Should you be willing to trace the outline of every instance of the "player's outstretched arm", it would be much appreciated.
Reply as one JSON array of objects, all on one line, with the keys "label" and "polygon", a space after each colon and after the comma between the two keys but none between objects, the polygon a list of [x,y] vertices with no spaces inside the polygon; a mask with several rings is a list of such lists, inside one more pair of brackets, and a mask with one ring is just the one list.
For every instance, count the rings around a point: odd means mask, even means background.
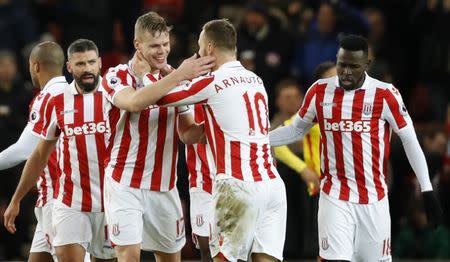
[{"label": "player's outstretched arm", "polygon": [[15,166],[28,159],[34,149],[38,143],[39,137],[33,134],[28,125],[27,125],[23,131],[17,142],[7,148],[0,153],[0,170],[8,169]]},{"label": "player's outstretched arm", "polygon": [[35,149],[32,153],[30,157],[27,161],[23,170],[19,183],[7,209],[4,214],[4,225],[10,233],[16,233],[15,219],[19,213],[20,207],[20,202],[23,198],[35,184],[40,174],[45,167],[46,164],[50,155],[54,149],[57,140],[45,140],[41,139]]},{"label": "player's outstretched arm", "polygon": [[423,197],[425,209],[429,223],[434,227],[442,222],[442,210],[439,202],[433,190],[429,175],[426,159],[418,141],[415,131],[412,125],[410,125],[397,132],[402,142],[403,147],[407,156],[409,162],[417,178],[420,185]]},{"label": "player's outstretched arm", "polygon": [[178,124],[178,133],[181,141],[185,144],[193,144],[200,143],[204,142],[205,139],[204,124],[196,124],[191,113],[187,113],[185,114],[181,114],[179,115]]},{"label": "player's outstretched arm", "polygon": [[274,147],[291,144],[303,138],[305,134],[307,134],[314,124],[301,119],[297,114],[290,125],[284,126],[278,128],[269,132],[270,144]]},{"label": "player's outstretched arm", "polygon": [[114,97],[114,104],[121,109],[131,112],[138,112],[154,104],[178,84],[184,80],[189,80],[209,72],[214,65],[215,58],[210,56],[196,58],[196,55],[195,55],[183,61],[179,68],[174,70],[164,78],[158,81],[136,91],[132,88],[127,88],[118,93]]}]

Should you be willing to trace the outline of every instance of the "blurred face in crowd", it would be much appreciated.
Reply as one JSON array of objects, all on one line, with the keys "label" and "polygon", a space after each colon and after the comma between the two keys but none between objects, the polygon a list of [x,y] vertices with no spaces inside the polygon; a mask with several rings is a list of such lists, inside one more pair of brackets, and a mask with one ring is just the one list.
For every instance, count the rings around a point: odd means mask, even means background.
[{"label": "blurred face in crowd", "polygon": [[321,76],[321,78],[327,78],[337,75],[336,67],[333,67],[324,72]]},{"label": "blurred face in crowd", "polygon": [[85,92],[90,92],[94,90],[97,86],[99,80],[101,65],[101,60],[95,50],[90,50],[83,52],[74,52],[67,63],[67,69],[72,75],[78,87]]},{"label": "blurred face in crowd", "polygon": [[365,79],[365,72],[368,67],[369,61],[366,54],[361,50],[357,51],[351,51],[340,48],[338,51],[337,58],[336,69],[339,80],[339,86],[347,90],[351,90],[359,88],[363,83]]},{"label": "blurred face in crowd", "polygon": [[15,77],[17,73],[17,66],[14,58],[11,56],[6,55],[1,58],[0,59],[0,81],[3,82],[8,82],[12,81]]},{"label": "blurred face in crowd", "polygon": [[302,103],[303,97],[303,96],[298,86],[294,85],[290,85],[281,89],[276,100],[276,104],[279,110],[279,112],[288,115],[294,115],[300,108]]},{"label": "blurred face in crowd", "polygon": [[319,8],[317,15],[318,28],[320,32],[324,33],[328,33],[333,31],[335,29],[336,19],[333,8],[328,4],[322,4]]},{"label": "blurred face in crowd", "polygon": [[167,58],[170,51],[170,39],[169,32],[152,32],[146,31],[139,34],[135,41],[135,46],[138,51],[140,51],[149,64],[152,70],[159,70],[167,67]]},{"label": "blurred face in crowd", "polygon": [[265,25],[266,21],[266,19],[264,15],[258,12],[252,10],[248,10],[244,18],[244,21],[248,31],[252,33],[256,33],[257,32]]}]

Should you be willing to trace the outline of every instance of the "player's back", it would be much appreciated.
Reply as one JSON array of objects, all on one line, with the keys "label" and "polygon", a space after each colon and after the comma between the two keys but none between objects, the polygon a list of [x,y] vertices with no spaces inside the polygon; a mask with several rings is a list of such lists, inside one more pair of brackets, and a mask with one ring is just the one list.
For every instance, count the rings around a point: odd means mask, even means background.
[{"label": "player's back", "polygon": [[262,79],[252,72],[246,69],[237,61],[226,63],[213,73],[214,80],[211,84],[217,92],[208,98],[206,104],[206,113],[207,117],[206,128],[207,137],[216,159],[217,173],[230,174],[234,177],[248,181],[260,181],[274,178],[278,175],[272,164],[268,135],[269,126],[268,111],[268,97]]}]

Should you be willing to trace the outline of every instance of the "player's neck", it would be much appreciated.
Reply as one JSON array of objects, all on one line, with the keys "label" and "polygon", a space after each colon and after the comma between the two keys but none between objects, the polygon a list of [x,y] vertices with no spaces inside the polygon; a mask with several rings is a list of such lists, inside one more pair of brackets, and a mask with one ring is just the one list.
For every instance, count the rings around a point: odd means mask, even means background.
[{"label": "player's neck", "polygon": [[216,57],[215,66],[212,70],[214,71],[218,69],[219,67],[228,62],[236,61],[237,59],[235,54],[227,53],[219,53],[221,54],[216,54],[215,57]]},{"label": "player's neck", "polygon": [[57,74],[59,73],[42,73],[38,79],[39,81],[40,90],[42,90],[49,81],[54,78],[62,75],[61,73]]}]

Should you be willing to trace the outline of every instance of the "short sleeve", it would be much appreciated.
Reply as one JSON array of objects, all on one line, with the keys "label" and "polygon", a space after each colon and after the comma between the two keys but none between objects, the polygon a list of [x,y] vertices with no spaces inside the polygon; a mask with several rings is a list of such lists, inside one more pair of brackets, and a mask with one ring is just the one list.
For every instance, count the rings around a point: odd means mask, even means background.
[{"label": "short sleeve", "polygon": [[317,91],[317,83],[315,83],[307,91],[301,107],[298,113],[298,114],[303,121],[307,122],[312,123],[315,121],[316,117],[316,112],[315,103]]},{"label": "short sleeve", "polygon": [[29,118],[28,119],[28,124],[33,135],[40,136],[46,122],[46,107],[51,96],[49,93],[39,93],[33,100],[30,106]]},{"label": "short sleeve", "polygon": [[125,89],[128,87],[133,86],[132,79],[132,78],[129,74],[127,69],[122,69],[110,68],[103,78],[102,79],[102,85],[106,92],[106,96],[109,101],[113,104],[114,104],[114,98],[116,94]]},{"label": "short sleeve", "polygon": [[395,87],[391,85],[384,90],[384,100],[385,106],[383,109],[383,118],[389,123],[392,128],[396,133],[402,129],[408,126],[412,126],[412,121],[409,115],[400,93]]},{"label": "short sleeve", "polygon": [[48,117],[48,119],[46,119],[45,124],[43,128],[41,133],[41,137],[46,140],[57,140],[61,134],[61,130],[58,125],[58,121],[57,117],[56,108],[55,104],[58,97],[52,97],[48,102],[45,113]]}]

